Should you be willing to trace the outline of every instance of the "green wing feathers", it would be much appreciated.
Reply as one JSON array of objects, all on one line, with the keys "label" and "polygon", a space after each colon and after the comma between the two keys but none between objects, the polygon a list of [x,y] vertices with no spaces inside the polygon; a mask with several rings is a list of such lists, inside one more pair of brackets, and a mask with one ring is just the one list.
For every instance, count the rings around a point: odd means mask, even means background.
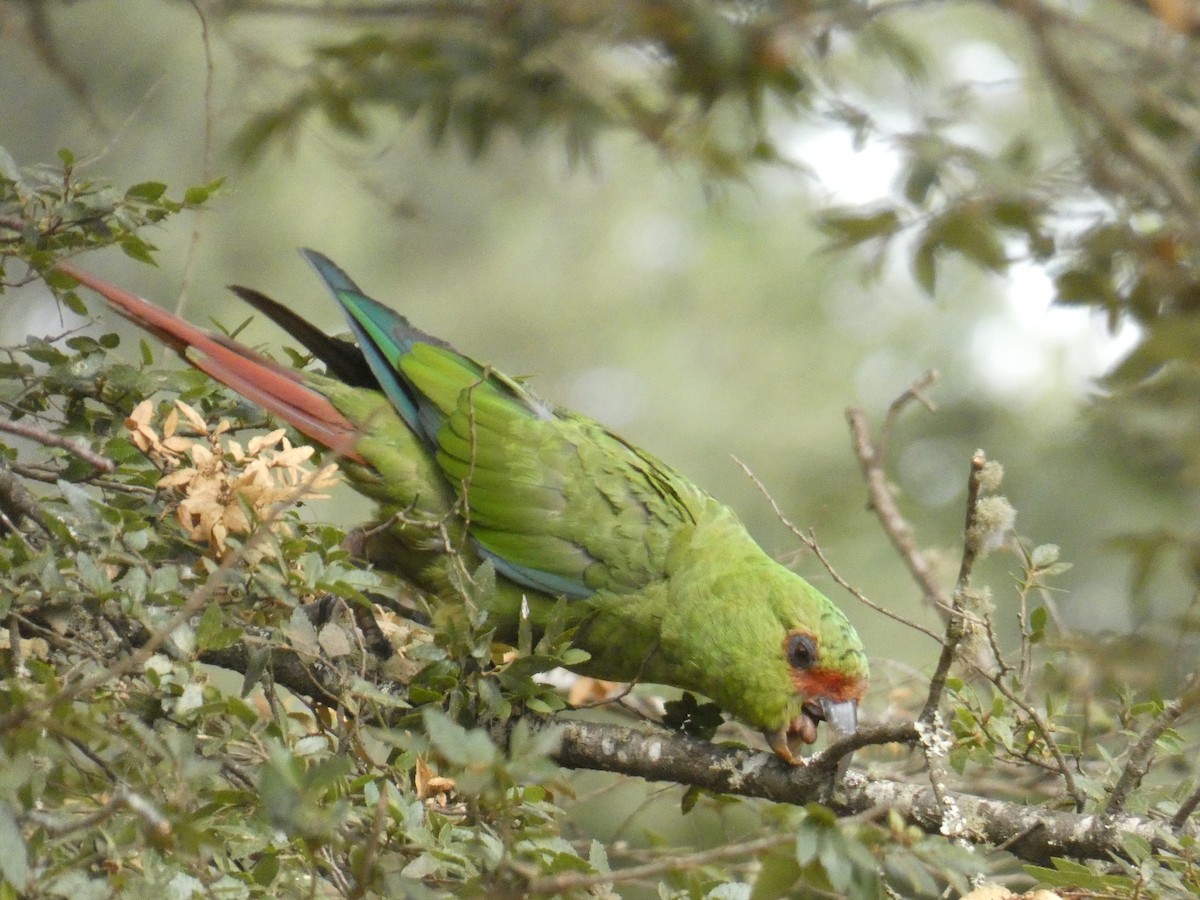
[{"label": "green wing feathers", "polygon": [[555,410],[513,379],[485,367],[412,327],[405,318],[363,294],[341,270],[312,250],[305,252],[345,311],[371,369],[405,421],[425,440],[447,482],[462,500],[470,537],[501,573],[522,585],[554,595],[585,597],[600,589],[627,592],[663,577],[670,537],[696,518],[694,507],[704,496],[667,467],[619,439],[595,422]]}]

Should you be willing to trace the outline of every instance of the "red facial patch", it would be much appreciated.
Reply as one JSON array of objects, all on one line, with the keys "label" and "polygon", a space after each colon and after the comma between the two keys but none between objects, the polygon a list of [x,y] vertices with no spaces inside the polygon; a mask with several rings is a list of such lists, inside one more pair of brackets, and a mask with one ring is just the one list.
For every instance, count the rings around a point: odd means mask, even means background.
[{"label": "red facial patch", "polygon": [[800,695],[807,698],[820,697],[836,702],[851,700],[860,701],[865,696],[867,685],[863,680],[832,670],[819,667],[814,667],[803,671],[792,671],[791,675],[795,688]]}]

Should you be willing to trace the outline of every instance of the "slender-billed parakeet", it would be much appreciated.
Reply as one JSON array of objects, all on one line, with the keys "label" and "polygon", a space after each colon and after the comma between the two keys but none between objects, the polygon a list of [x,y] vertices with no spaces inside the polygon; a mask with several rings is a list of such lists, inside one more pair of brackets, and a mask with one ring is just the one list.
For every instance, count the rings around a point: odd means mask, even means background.
[{"label": "slender-billed parakeet", "polygon": [[500,639],[514,639],[524,603],[536,628],[564,597],[574,644],[591,654],[577,671],[612,681],[647,681],[699,692],[762,733],[778,756],[796,764],[795,741],[813,742],[820,719],[842,734],[856,730],[858,705],[868,686],[868,666],[860,640],[841,610],[804,580],[768,557],[729,509],[667,465],[591,420],[542,401],[521,383],[460,354],[365,294],[335,265],[317,252],[303,251],[346,313],[357,344],[328,336],[255,290],[233,290],[282,326],[328,367],[325,375],[287,368],[225,337],[209,334],[149,303],[66,263],[60,269],[103,296],[117,311],[179,351],[189,363],[289,423],[310,439],[335,452],[352,485],[378,502],[383,523],[367,550],[373,562],[392,567],[436,596],[453,597],[456,572],[490,559],[498,578],[488,612]]}]

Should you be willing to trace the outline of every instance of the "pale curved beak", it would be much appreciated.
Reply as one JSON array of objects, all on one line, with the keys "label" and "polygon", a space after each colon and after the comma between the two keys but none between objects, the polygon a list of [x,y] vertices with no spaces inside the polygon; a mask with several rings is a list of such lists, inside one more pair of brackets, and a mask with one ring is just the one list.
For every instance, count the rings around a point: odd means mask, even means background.
[{"label": "pale curved beak", "polygon": [[858,725],[858,701],[852,700],[837,702],[821,698],[820,702],[826,723],[830,726],[838,738],[856,733]]},{"label": "pale curved beak", "polygon": [[[838,702],[822,699],[821,704],[826,722],[831,727],[836,739],[852,735],[857,731],[858,723],[858,706],[857,701],[853,700]],[[851,752],[844,755],[839,759],[834,779],[835,783],[839,782],[846,773],[854,754]]]}]

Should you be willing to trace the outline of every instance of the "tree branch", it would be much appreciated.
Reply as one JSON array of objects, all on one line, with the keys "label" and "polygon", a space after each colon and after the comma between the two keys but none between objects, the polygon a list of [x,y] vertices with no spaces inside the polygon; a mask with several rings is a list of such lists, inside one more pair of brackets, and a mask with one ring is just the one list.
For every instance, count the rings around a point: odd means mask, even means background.
[{"label": "tree branch", "polygon": [[[834,789],[833,780],[840,758],[865,747],[889,743],[916,744],[919,736],[913,723],[868,727],[829,746],[800,768],[788,765],[769,753],[707,741],[674,732],[556,717],[535,719],[537,727],[558,729],[561,743],[551,757],[564,768],[602,771],[794,805],[823,802],[843,818],[882,808],[893,810],[928,834],[944,834],[949,810],[954,818],[955,837],[980,845],[1000,846],[1026,861],[1043,863],[1056,856],[1104,860],[1124,854],[1122,842],[1127,835],[1136,835],[1163,849],[1185,834],[1200,837],[1200,827],[1154,821],[1142,816],[1118,815],[1107,818],[1104,829],[1095,828],[1096,817],[943,789],[941,801],[930,785],[876,777],[851,769]],[[335,703],[350,682],[336,667],[308,659],[286,648],[272,648],[272,672],[277,683],[320,704]],[[202,655],[203,661],[244,672],[253,650],[244,641],[223,650]],[[494,733],[502,741],[506,729],[502,727]],[[392,686],[377,679],[377,687]]]},{"label": "tree branch", "polygon": [[[944,809],[929,786],[867,776],[852,769],[833,792],[829,793],[829,767],[824,759],[804,768],[794,768],[767,754],[744,749],[734,749],[685,736],[582,721],[556,722],[561,731],[561,745],[554,758],[560,765],[632,775],[651,780],[693,785],[714,791],[794,804],[822,801],[841,816],[857,815],[878,807],[893,810],[929,834],[941,834],[945,823]],[[1030,862],[1044,862],[1055,856],[1105,860],[1125,854],[1122,843],[1127,835],[1137,835],[1159,848],[1165,848],[1183,833],[1141,816],[1116,816],[1102,834],[1094,830],[1095,817],[946,790],[944,802],[957,811],[962,823],[956,835],[978,845],[1007,845],[1008,851]],[[867,730],[857,740],[871,743],[916,738],[911,724]],[[1200,828],[1186,833],[1200,836]]]},{"label": "tree branch", "polygon": [[95,452],[77,440],[30,426],[7,420],[0,420],[0,430],[34,441],[39,444],[63,449],[83,460],[99,472],[110,473],[116,471],[116,464],[111,460]]}]

